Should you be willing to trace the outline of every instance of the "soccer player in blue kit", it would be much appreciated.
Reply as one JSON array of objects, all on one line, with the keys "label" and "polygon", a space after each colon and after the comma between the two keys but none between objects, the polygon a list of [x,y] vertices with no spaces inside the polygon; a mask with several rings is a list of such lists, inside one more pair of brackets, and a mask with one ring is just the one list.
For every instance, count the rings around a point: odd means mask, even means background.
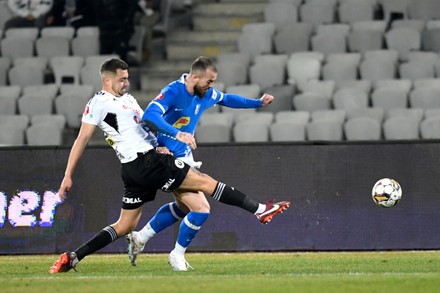
[{"label": "soccer player in blue kit", "polygon": [[[206,57],[198,57],[192,64],[189,74],[184,74],[177,80],[167,85],[153,101],[147,107],[142,118],[151,130],[162,129],[157,133],[158,141],[158,150],[175,156],[194,168],[200,168],[201,163],[194,160],[191,147],[175,138],[179,136],[193,136],[200,117],[205,110],[218,104],[224,106],[234,108],[257,108],[269,105],[274,99],[273,95],[265,94],[259,99],[252,99],[233,94],[221,92],[213,88],[217,75],[217,70],[212,60]],[[191,221],[187,222],[195,212],[191,211],[177,199],[176,201],[162,206],[148,223],[139,231],[134,231],[127,235],[129,257],[132,265],[136,265],[137,255],[144,249],[146,242],[156,234],[183,218],[175,248],[170,254],[170,259],[174,256],[182,258],[189,244],[185,242],[185,229],[192,226]],[[264,204],[259,203],[240,192],[232,193],[215,193],[210,195],[216,200],[225,204],[237,206],[252,213],[264,224],[269,222],[274,216],[291,206],[289,201],[274,202],[271,200]],[[184,271],[191,267],[186,261],[185,265],[176,267],[170,263],[174,270]],[[206,205],[210,206],[203,193],[199,192],[200,201],[204,199]],[[218,191],[229,187],[219,182]]]}]

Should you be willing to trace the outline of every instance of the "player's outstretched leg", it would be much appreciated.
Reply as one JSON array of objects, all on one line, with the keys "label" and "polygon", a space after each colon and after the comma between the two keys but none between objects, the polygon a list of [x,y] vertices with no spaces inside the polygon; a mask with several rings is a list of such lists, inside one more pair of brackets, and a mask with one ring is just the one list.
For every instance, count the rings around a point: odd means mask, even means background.
[{"label": "player's outstretched leg", "polygon": [[290,206],[290,202],[286,201],[274,202],[274,199],[267,201],[265,206],[265,210],[259,213],[258,212],[255,214],[257,218],[261,223],[266,224],[271,221],[274,216],[278,214],[283,212],[285,210]]},{"label": "player's outstretched leg", "polygon": [[76,270],[75,269],[75,263],[74,265],[75,259],[77,263],[77,257],[75,253],[76,252],[66,252],[62,254],[61,254],[59,258],[52,266],[49,270],[49,273],[53,274],[56,273],[67,272],[72,269]]}]

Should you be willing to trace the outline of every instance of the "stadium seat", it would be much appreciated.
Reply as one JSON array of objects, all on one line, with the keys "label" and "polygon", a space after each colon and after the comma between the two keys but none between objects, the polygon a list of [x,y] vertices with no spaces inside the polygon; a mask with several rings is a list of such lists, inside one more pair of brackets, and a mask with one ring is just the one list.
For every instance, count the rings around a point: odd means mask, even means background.
[{"label": "stadium seat", "polygon": [[276,113],[280,111],[287,110],[292,110],[292,100],[294,96],[295,86],[283,84],[285,85],[279,85],[270,87],[265,89],[265,92],[274,96],[275,100],[269,105],[265,107],[262,107],[257,110],[260,112],[269,112]]},{"label": "stadium seat", "polygon": [[422,62],[410,61],[411,62],[401,63],[399,66],[399,73],[400,77],[404,79],[408,79],[414,82],[415,80],[422,79],[434,78],[435,76],[435,68],[433,63],[430,64],[426,62]]},{"label": "stadium seat", "polygon": [[8,72],[11,66],[11,59],[8,57],[0,57],[0,86],[8,84],[7,83],[7,78]]},{"label": "stadium seat", "polygon": [[59,89],[57,85],[55,84],[43,84],[41,85],[29,85],[24,87],[22,91],[23,91],[23,95],[35,95],[44,96],[54,100],[57,94]]},{"label": "stadium seat", "polygon": [[385,22],[387,23],[393,18],[409,19],[408,18],[408,7],[411,0],[380,0],[383,11],[384,17]]},{"label": "stadium seat", "polygon": [[53,113],[53,99],[47,96],[35,94],[26,94],[19,97],[18,102],[18,110],[20,114],[26,115],[32,118],[34,115],[51,114]]},{"label": "stadium seat", "polygon": [[333,96],[333,105],[335,109],[340,109],[344,110],[348,112],[354,109],[359,108],[367,108],[369,104],[369,98],[368,94],[364,91],[360,89],[352,88],[344,88],[336,91]]},{"label": "stadium seat", "polygon": [[316,29],[316,35],[340,35],[346,37],[350,31],[350,29],[351,29],[349,24],[339,23],[334,23],[330,24],[322,24],[317,26]]},{"label": "stadium seat", "polygon": [[414,118],[417,122],[421,122],[424,116],[424,110],[420,108],[394,108],[396,109],[391,109],[386,112],[386,119],[390,118],[391,117],[407,117]]},{"label": "stadium seat", "polygon": [[310,118],[310,112],[306,111],[280,111],[275,114],[274,119],[274,123],[288,123],[301,124],[305,125],[309,122]]},{"label": "stadium seat", "polygon": [[261,124],[253,124],[242,122],[243,123],[238,123],[233,126],[233,137],[235,142],[265,142],[269,141],[269,126]]},{"label": "stadium seat", "polygon": [[[55,56],[50,59],[49,64],[53,71],[55,78],[55,83],[59,86],[66,83],[69,84],[73,84],[77,85],[80,84],[80,72],[83,65],[84,61],[83,57],[77,56]],[[93,72],[96,76],[99,71],[97,70]]]},{"label": "stadium seat", "polygon": [[198,143],[224,143],[231,142],[231,126],[224,125],[218,124],[208,124],[204,125],[199,125],[195,133],[195,138]]},{"label": "stadium seat", "polygon": [[29,39],[33,41],[35,41],[39,36],[39,29],[36,27],[13,27],[15,28],[10,28],[5,31],[5,38],[22,38]]},{"label": "stadium seat", "polygon": [[70,40],[64,37],[60,36],[50,36],[46,37],[42,37],[37,39],[35,43],[36,53],[37,56],[41,56],[49,58],[56,56],[66,56],[70,55]]},{"label": "stadium seat", "polygon": [[0,86],[0,115],[12,115],[16,114],[17,110],[17,101],[20,94],[21,90],[20,86],[14,85],[10,86]]},{"label": "stadium seat", "polygon": [[247,124],[260,125],[264,125],[268,126],[272,123],[274,118],[274,114],[269,112],[263,113],[265,112],[252,112],[248,113],[242,113],[236,116],[235,119],[235,123],[238,124]]},{"label": "stadium seat", "polygon": [[382,125],[376,120],[372,118],[366,117],[356,117],[347,120],[344,125],[345,138],[350,141],[369,140],[380,140],[382,136]]},{"label": "stadium seat", "polygon": [[310,23],[315,27],[321,24],[329,24],[335,22],[335,6],[327,3],[313,3],[307,2],[300,6],[299,13],[300,18],[302,22]]},{"label": "stadium seat", "polygon": [[391,109],[400,108],[408,108],[408,94],[405,90],[388,87],[379,88],[374,90],[371,95],[371,100],[373,108],[374,107],[382,108],[386,111]]},{"label": "stadium seat", "polygon": [[66,118],[67,127],[75,129],[79,128],[81,124],[81,118],[88,100],[89,99],[76,95],[66,94],[64,95],[60,95],[56,97],[55,102],[55,113],[64,115]]},{"label": "stadium seat", "polygon": [[32,39],[24,38],[15,38],[5,38],[0,40],[0,50],[3,57],[8,57],[12,59],[19,57],[29,57],[34,56],[34,42]]},{"label": "stadium seat", "polygon": [[234,115],[230,112],[222,112],[220,113],[205,113],[201,116],[199,121],[200,125],[222,125],[227,126],[231,128],[234,122]]},{"label": "stadium seat", "polygon": [[409,95],[409,101],[411,108],[420,108],[426,110],[432,108],[440,108],[440,88],[436,87],[418,87],[411,91]]},{"label": "stadium seat", "polygon": [[0,146],[20,146],[25,144],[25,130],[22,129],[14,125],[10,125],[6,126],[2,124],[0,124]]},{"label": "stadium seat", "polygon": [[243,64],[231,61],[223,61],[225,62],[220,62],[216,64],[218,74],[217,79],[221,82],[227,87],[233,85],[248,84],[248,68]]},{"label": "stadium seat", "polygon": [[287,23],[292,23],[290,22],[296,23],[298,20],[298,11],[297,7],[293,4],[281,2],[275,3],[277,2],[269,2],[264,8],[263,14],[264,14],[264,22],[274,23],[276,30],[280,29]]},{"label": "stadium seat", "polygon": [[316,110],[329,109],[331,108],[331,99],[327,97],[322,94],[316,93],[303,93],[301,94],[297,94],[293,99],[293,103],[294,109],[301,111],[307,111],[311,112]]},{"label": "stadium seat", "polygon": [[348,52],[355,52],[364,53],[371,50],[381,50],[384,46],[384,35],[382,32],[373,30],[357,30],[349,33],[347,37]]},{"label": "stadium seat", "polygon": [[334,81],[332,80],[310,80],[312,81],[305,82],[300,85],[300,90],[304,93],[316,93],[324,96],[329,99],[332,97],[336,86]]},{"label": "stadium seat", "polygon": [[269,62],[262,62],[256,63],[250,66],[249,71],[249,75],[250,83],[254,84],[258,84],[263,90],[267,88],[279,85],[285,84],[286,76],[285,71],[286,73],[286,65],[280,63],[268,61]]},{"label": "stadium seat", "polygon": [[309,23],[298,22],[296,23],[290,23],[286,24],[281,28],[277,31],[273,37],[274,47],[275,52],[279,54],[286,54],[290,55],[291,53],[298,52],[306,51],[310,50],[310,39],[313,32],[313,25]]},{"label": "stadium seat", "polygon": [[403,117],[399,116],[397,117],[391,117],[385,120],[383,124],[383,128],[384,138],[387,140],[411,140],[419,139],[419,123],[416,119],[409,117]]},{"label": "stadium seat", "polygon": [[44,70],[36,66],[18,65],[19,66],[14,66],[10,69],[8,74],[9,78],[10,85],[18,85],[23,88],[29,85],[40,85],[44,84],[44,74],[45,76]]},{"label": "stadium seat", "polygon": [[33,125],[49,125],[56,126],[58,129],[62,130],[65,128],[66,124],[66,119],[64,115],[60,114],[43,114],[39,115],[35,115],[31,117],[30,124]]},{"label": "stadium seat", "polygon": [[400,27],[397,28],[393,28],[389,30],[389,31],[385,33],[385,39],[387,48],[397,50],[399,53],[399,61],[407,61],[407,54],[412,50],[421,50],[421,33],[414,28]]},{"label": "stadium seat", "polygon": [[316,58],[305,56],[300,56],[293,53],[289,58],[287,64],[287,82],[298,87],[303,83],[307,82],[311,80],[317,80],[320,78],[321,70],[321,63]]},{"label": "stadium seat", "polygon": [[246,69],[248,69],[251,63],[251,55],[246,53],[234,52],[226,52],[224,53],[220,53],[217,57],[217,65],[224,62],[230,62],[242,64]]},{"label": "stadium seat", "polygon": [[427,118],[420,123],[420,134],[422,139],[440,139],[440,117],[438,116],[436,117],[431,117]]},{"label": "stadium seat", "polygon": [[364,59],[361,63],[359,67],[359,71],[361,79],[365,79],[371,81],[374,86],[378,81],[386,79],[396,79],[396,68],[395,63],[389,60],[384,59],[384,60],[378,58],[376,59],[370,58],[368,59]]},{"label": "stadium seat", "polygon": [[25,133],[26,137],[27,145],[34,146],[60,146],[62,143],[62,129],[59,129],[56,125],[52,125],[46,124],[47,125],[39,124],[35,124],[37,125],[32,125],[28,128],[27,128]]},{"label": "stadium seat", "polygon": [[77,35],[76,37],[71,40],[71,47],[72,55],[75,56],[79,56],[85,58],[89,56],[92,56],[99,55],[100,49],[100,47],[99,38],[94,36],[82,35]]},{"label": "stadium seat", "polygon": [[345,23],[352,24],[357,21],[372,21],[374,18],[374,8],[371,4],[366,1],[345,1],[338,6],[338,13],[340,22]]},{"label": "stadium seat", "polygon": [[341,141],[343,138],[343,132],[341,124],[338,122],[321,120],[323,121],[313,121],[306,125],[307,140],[311,141]]},{"label": "stadium seat", "polygon": [[347,120],[354,118],[363,117],[367,117],[376,120],[381,126],[385,116],[385,112],[384,109],[380,108],[374,108],[368,107],[370,108],[360,108],[352,109],[351,111],[347,111]]},{"label": "stadium seat", "polygon": [[269,128],[270,137],[270,141],[282,142],[289,141],[306,141],[305,128],[306,128],[305,124],[299,124],[291,122],[277,122],[270,125]]},{"label": "stadium seat", "polygon": [[322,35],[318,34],[311,37],[311,45],[312,51],[322,52],[326,57],[330,54],[339,53],[343,53],[347,52],[347,41],[345,35],[335,34],[334,35],[328,34]]},{"label": "stadium seat", "polygon": [[407,28],[411,28],[416,30],[420,32],[421,34],[425,29],[425,21],[416,19],[396,19],[391,23],[391,27],[392,29],[397,28],[403,28],[401,27]]},{"label": "stadium seat", "polygon": [[311,120],[312,122],[323,121],[330,121],[338,123],[341,125],[345,122],[346,116],[346,111],[341,109],[326,109],[322,110],[317,110],[312,112],[311,115]]},{"label": "stadium seat", "polygon": [[61,37],[65,38],[70,41],[74,36],[75,34],[75,30],[73,27],[67,26],[54,26],[52,27],[43,27],[40,32],[41,38],[50,37]]}]

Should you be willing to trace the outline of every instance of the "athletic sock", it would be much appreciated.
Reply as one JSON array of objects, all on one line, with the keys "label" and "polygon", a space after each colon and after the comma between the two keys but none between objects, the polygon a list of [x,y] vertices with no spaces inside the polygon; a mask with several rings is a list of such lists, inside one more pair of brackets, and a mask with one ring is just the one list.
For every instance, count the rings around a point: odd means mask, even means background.
[{"label": "athletic sock", "polygon": [[172,225],[176,222],[184,217],[185,213],[178,208],[176,202],[171,202],[173,203],[168,203],[162,206],[144,227],[140,231],[140,239],[142,243],[146,243],[148,241],[157,233]]},{"label": "athletic sock", "polygon": [[190,244],[205,221],[206,221],[210,214],[208,211],[208,213],[194,212],[192,211],[186,215],[180,225],[180,228],[176,244],[175,251],[182,254],[186,251],[186,249]]},{"label": "athletic sock", "polygon": [[233,187],[230,187],[225,184],[221,182],[218,182],[212,196],[214,199],[225,204],[236,206],[246,210],[254,214],[256,213],[259,207],[259,203],[246,195],[242,193]]},{"label": "athletic sock", "polygon": [[107,226],[99,232],[91,239],[81,246],[75,252],[79,261],[88,255],[93,253],[98,250],[106,246],[116,240],[119,237],[113,227]]}]

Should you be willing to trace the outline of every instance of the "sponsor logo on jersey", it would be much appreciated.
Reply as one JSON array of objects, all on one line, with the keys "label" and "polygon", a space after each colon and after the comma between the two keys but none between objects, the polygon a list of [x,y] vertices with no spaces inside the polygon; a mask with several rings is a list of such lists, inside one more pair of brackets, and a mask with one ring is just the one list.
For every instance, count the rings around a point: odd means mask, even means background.
[{"label": "sponsor logo on jersey", "polygon": [[179,129],[184,126],[188,125],[190,122],[190,117],[185,116],[180,118],[172,125],[175,127]]},{"label": "sponsor logo on jersey", "polygon": [[160,100],[164,98],[164,93],[161,93],[155,97],[154,100]]},{"label": "sponsor logo on jersey", "polygon": [[175,179],[171,179],[171,177],[164,185],[161,189],[161,190],[166,191],[168,191],[168,189],[175,181]]},{"label": "sponsor logo on jersey", "polygon": [[131,204],[141,203],[143,201],[139,198],[131,198],[123,197],[122,200],[124,203]]},{"label": "sponsor logo on jersey", "polygon": [[84,110],[83,115],[84,116],[85,116],[89,114],[90,112],[89,104],[88,106],[87,104]]},{"label": "sponsor logo on jersey", "polygon": [[182,160],[178,159],[176,159],[175,162],[176,168],[177,166],[180,170],[181,169],[183,168],[185,164]]}]

